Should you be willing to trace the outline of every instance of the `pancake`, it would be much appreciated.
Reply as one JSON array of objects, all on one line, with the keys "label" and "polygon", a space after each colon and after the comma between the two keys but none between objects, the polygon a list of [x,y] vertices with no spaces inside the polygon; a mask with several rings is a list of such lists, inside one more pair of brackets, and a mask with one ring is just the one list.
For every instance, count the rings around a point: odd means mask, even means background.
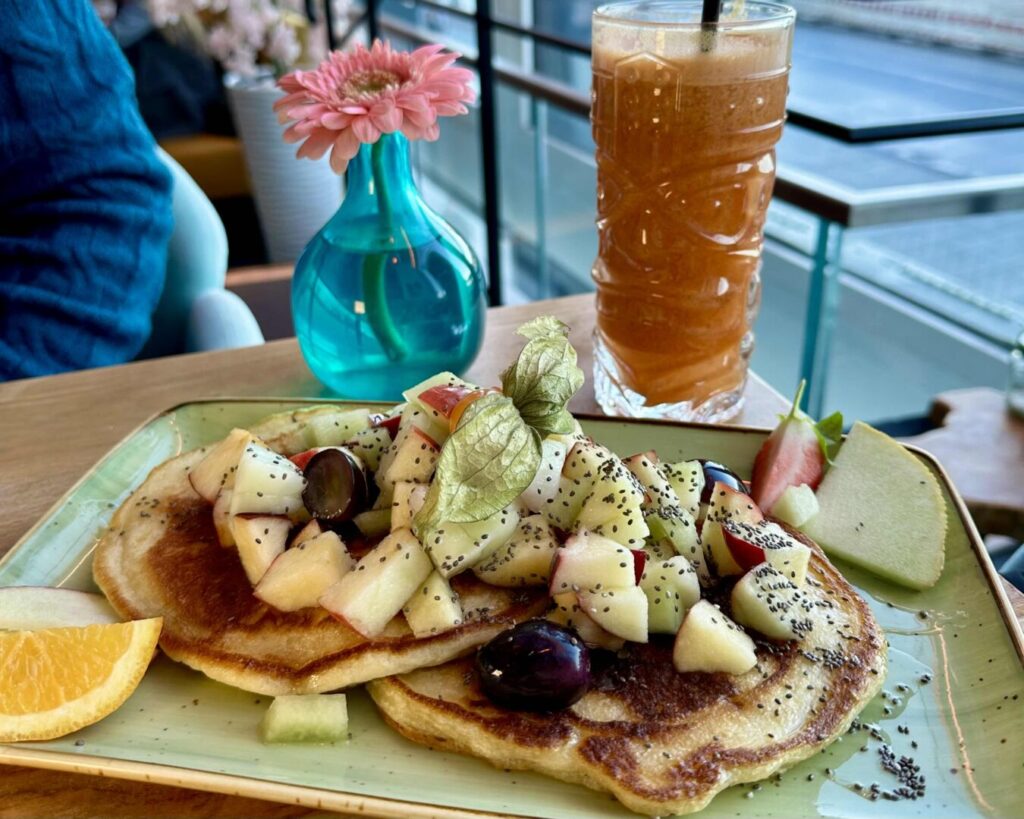
[{"label": "pancake", "polygon": [[259,694],[315,693],[339,689],[379,677],[443,663],[468,652],[519,621],[543,611],[547,601],[542,590],[505,590],[484,584],[468,573],[454,579],[453,587],[461,596],[467,623],[448,632],[425,638],[415,638],[399,614],[379,637],[368,640],[318,607],[291,613],[276,612],[255,598],[235,549],[220,547],[212,521],[211,507],[194,492],[187,478],[188,470],[202,459],[204,451],[196,450],[173,459],[156,468],[129,499],[116,512],[94,555],[94,578],[116,611],[125,619],[165,618],[160,644],[165,653],[216,680]]},{"label": "pancake", "polygon": [[718,792],[732,785],[760,780],[813,755],[847,730],[853,718],[882,687],[886,669],[886,646],[883,633],[865,603],[815,546],[805,590],[816,599],[815,628],[802,643],[757,643],[758,667],[743,675],[676,672],[672,664],[672,640],[655,634],[648,645],[628,644],[625,651],[602,659],[589,692],[573,708],[545,715],[508,711],[493,705],[480,690],[471,658],[370,683],[367,688],[388,722],[407,738],[429,747],[477,756],[503,769],[527,769],[611,793],[631,810],[652,815],[693,812],[705,807]]}]

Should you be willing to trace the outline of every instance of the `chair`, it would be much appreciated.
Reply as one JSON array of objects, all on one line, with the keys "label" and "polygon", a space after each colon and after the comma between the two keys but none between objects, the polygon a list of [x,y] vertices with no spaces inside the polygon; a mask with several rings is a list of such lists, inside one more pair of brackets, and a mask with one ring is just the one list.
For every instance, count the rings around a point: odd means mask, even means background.
[{"label": "chair", "polygon": [[173,176],[172,206],[174,226],[169,245],[164,289],[152,318],[152,333],[138,358],[149,358],[180,353],[259,345],[265,341],[259,326],[249,307],[236,295],[224,289],[227,266],[227,238],[218,214],[207,197],[185,170],[163,150],[158,148],[158,154]]}]

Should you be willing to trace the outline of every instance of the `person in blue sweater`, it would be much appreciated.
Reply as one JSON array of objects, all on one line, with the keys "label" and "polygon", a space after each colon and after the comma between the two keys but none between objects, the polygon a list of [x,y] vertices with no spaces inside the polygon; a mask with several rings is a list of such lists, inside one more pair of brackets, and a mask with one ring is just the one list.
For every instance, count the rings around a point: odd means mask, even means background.
[{"label": "person in blue sweater", "polygon": [[139,353],[150,332],[150,318],[162,293],[171,223],[171,177],[155,154],[155,145],[138,112],[130,69],[110,34],[104,28],[88,0],[21,0],[5,3],[0,31],[0,381],[125,362]]}]

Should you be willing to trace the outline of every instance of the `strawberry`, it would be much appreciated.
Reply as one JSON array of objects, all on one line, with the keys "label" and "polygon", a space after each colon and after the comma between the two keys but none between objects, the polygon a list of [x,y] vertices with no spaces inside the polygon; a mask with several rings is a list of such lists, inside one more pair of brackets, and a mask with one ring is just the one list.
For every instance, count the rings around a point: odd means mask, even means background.
[{"label": "strawberry", "polygon": [[768,513],[787,487],[807,484],[814,490],[821,481],[830,458],[830,452],[840,439],[842,430],[842,414],[837,412],[817,423],[798,408],[806,383],[801,383],[789,414],[781,418],[780,423],[764,443],[756,456],[753,470],[751,495],[759,507]]}]

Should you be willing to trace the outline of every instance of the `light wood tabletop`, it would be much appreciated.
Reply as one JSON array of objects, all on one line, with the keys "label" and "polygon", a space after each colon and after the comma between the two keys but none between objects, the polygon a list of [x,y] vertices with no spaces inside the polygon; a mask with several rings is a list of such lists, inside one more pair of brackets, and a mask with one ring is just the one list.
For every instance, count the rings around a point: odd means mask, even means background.
[{"label": "light wood tabletop", "polygon": [[[305,365],[294,338],[252,348],[174,357],[49,377],[0,384],[0,493],[5,512],[0,518],[0,555],[4,554],[40,516],[116,443],[155,413],[189,400],[234,396],[322,397],[327,394]],[[310,815],[307,809],[165,786],[7,766],[0,775],[0,816],[180,816],[185,815],[274,817]],[[588,382],[570,406],[575,412],[598,412],[590,383],[593,318],[592,297],[586,295],[489,310],[485,348],[466,377],[481,384],[494,383],[519,343],[513,335],[516,326],[537,315],[551,312],[568,323]],[[745,395],[745,408],[735,422],[756,426],[772,426],[789,402],[753,374]],[[1013,597],[1018,616],[1024,619],[1024,596]]]}]

